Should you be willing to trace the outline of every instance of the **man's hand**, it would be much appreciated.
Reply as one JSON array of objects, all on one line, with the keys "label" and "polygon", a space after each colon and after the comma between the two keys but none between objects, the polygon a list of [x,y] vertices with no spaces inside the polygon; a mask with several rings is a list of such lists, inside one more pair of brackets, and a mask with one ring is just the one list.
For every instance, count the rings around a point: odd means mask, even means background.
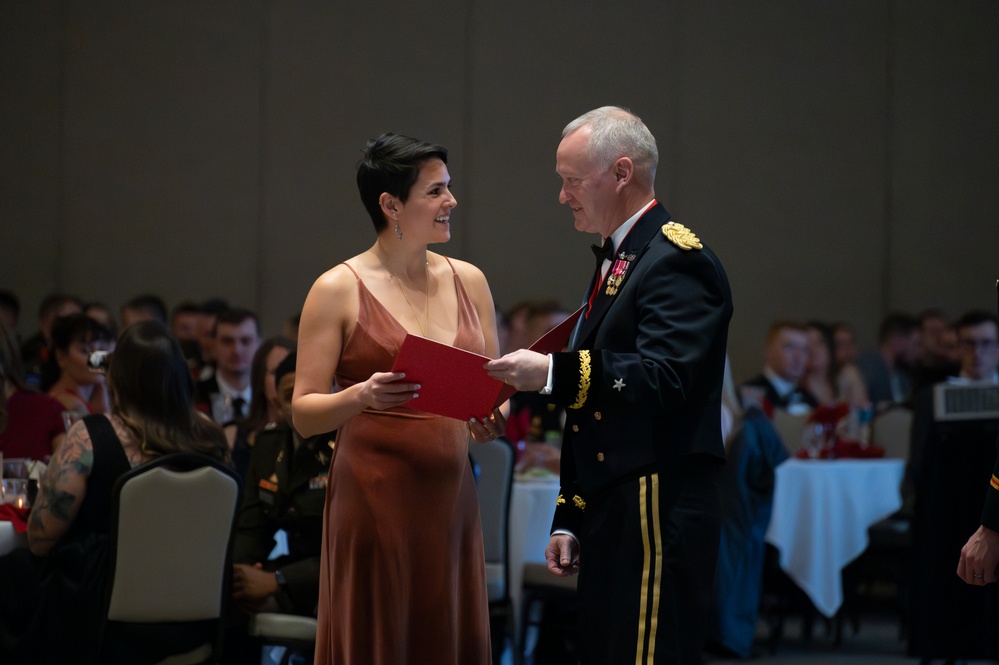
[{"label": "man's hand", "polygon": [[249,613],[257,612],[266,601],[279,590],[275,573],[264,570],[260,562],[253,565],[245,564],[233,564],[232,595],[234,601],[240,609]]},{"label": "man's hand", "polygon": [[547,385],[549,360],[547,355],[524,349],[520,349],[505,355],[498,359],[487,362],[484,366],[491,377],[503,381],[520,391],[538,391]]},{"label": "man's hand", "polygon": [[545,552],[547,569],[553,574],[560,576],[569,576],[578,573],[579,546],[575,538],[566,534],[558,534],[551,537]]},{"label": "man's hand", "polygon": [[983,585],[997,581],[997,566],[999,566],[999,532],[980,525],[978,530],[972,535],[962,549],[957,571],[958,576],[968,584]]}]

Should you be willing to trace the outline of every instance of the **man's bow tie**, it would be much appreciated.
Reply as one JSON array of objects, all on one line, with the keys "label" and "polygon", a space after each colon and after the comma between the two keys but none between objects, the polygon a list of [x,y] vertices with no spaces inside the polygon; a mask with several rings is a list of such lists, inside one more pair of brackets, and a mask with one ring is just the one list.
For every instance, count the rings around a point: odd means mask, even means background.
[{"label": "man's bow tie", "polygon": [[591,245],[591,248],[598,262],[598,266],[605,260],[613,260],[614,250],[614,246],[610,237],[606,238],[601,246]]}]

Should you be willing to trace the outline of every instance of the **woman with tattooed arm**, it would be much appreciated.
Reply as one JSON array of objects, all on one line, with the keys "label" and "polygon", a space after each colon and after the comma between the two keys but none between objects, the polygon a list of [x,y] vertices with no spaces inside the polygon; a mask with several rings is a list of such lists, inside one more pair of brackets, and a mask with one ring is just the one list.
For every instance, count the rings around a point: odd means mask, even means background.
[{"label": "woman with tattooed arm", "polygon": [[[110,414],[93,414],[74,424],[48,466],[28,521],[28,541],[31,553],[42,560],[37,565],[35,592],[18,600],[19,607],[14,618],[5,612],[6,601],[0,610],[0,662],[102,662],[111,662],[97,652],[104,589],[111,492],[118,477],[137,465],[158,456],[176,452],[197,452],[228,462],[228,448],[222,430],[194,409],[190,373],[178,342],[162,323],[147,320],[124,329],[108,367],[108,381],[113,402]],[[0,585],[10,573],[10,567],[0,563]],[[143,651],[155,651],[155,645],[143,645]]]}]

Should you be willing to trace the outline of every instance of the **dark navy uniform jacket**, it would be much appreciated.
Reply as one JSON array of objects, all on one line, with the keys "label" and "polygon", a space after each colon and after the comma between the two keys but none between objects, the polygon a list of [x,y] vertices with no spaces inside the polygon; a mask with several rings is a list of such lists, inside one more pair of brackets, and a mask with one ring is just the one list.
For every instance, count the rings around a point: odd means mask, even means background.
[{"label": "dark navy uniform jacket", "polygon": [[615,253],[610,269],[593,302],[593,308],[577,330],[571,350],[554,354],[552,402],[568,407],[561,456],[561,494],[552,527],[576,532],[587,497],[609,486],[661,469],[680,456],[697,455],[724,460],[720,415],[728,326],[733,310],[731,291],[725,271],[716,256],[690,233],[676,242],[669,240],[663,230],[671,215],[657,202],[636,223]]}]

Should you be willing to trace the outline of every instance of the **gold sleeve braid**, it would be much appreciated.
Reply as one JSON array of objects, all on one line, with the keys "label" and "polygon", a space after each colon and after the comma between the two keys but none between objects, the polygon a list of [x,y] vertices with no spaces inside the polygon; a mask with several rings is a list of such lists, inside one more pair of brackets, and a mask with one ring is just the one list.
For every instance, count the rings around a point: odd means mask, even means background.
[{"label": "gold sleeve braid", "polygon": [[580,350],[579,355],[580,371],[579,386],[576,402],[569,406],[570,409],[579,409],[585,404],[591,384],[591,363],[590,352],[587,350]]}]

